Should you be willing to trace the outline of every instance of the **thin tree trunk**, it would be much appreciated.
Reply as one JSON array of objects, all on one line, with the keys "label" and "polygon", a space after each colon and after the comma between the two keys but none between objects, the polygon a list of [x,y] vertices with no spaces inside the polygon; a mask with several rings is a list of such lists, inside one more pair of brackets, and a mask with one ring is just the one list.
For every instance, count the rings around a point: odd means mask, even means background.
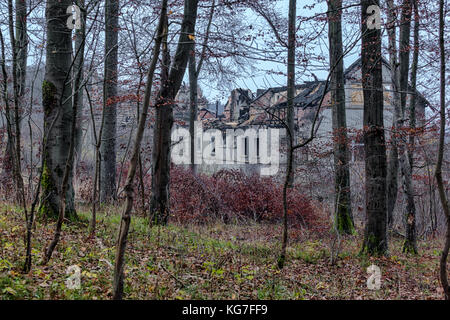
[{"label": "thin tree trunk", "polygon": [[345,96],[345,86],[343,62],[341,58],[343,54],[341,17],[342,15],[342,0],[328,0],[328,7],[329,45],[330,67],[334,66],[331,76],[331,92],[332,118],[334,137],[334,155],[335,177],[335,196],[340,200],[335,202],[337,206],[335,221],[337,229],[340,233],[352,234],[354,230],[353,218],[351,207],[350,180],[348,153],[348,145],[346,121]]},{"label": "thin tree trunk", "polygon": [[16,33],[15,42],[16,57],[17,61],[16,63],[17,89],[17,106],[15,110],[16,142],[16,150],[18,163],[16,165],[20,175],[19,180],[21,196],[22,197],[21,202],[25,202],[25,193],[23,181],[21,174],[21,160],[20,141],[21,137],[20,130],[20,118],[23,112],[19,109],[19,105],[24,105],[25,101],[24,100],[26,81],[27,57],[28,57],[27,18],[27,5],[26,0],[16,0],[16,9],[15,32]]},{"label": "thin tree trunk", "polygon": [[[10,39],[12,51],[12,74],[13,82],[14,104],[14,127],[15,131],[14,136],[13,161],[16,184],[16,194],[17,202],[21,204],[24,212],[26,226],[28,229],[30,218],[28,214],[27,207],[24,184],[21,169],[21,140],[20,119],[21,111],[19,106],[23,103],[26,71],[27,47],[26,22],[26,2],[18,0],[16,2],[16,34],[14,34],[13,23],[13,11],[12,0],[8,1]],[[28,270],[27,258],[23,269],[26,273]],[[27,242],[27,237],[25,237],[25,248],[29,245]]]},{"label": "thin tree trunk", "polygon": [[[288,153],[288,157],[289,155],[287,166],[287,170],[283,187],[283,226],[282,243],[281,252],[277,264],[279,269],[282,269],[284,267],[286,260],[286,254],[288,239],[288,220],[287,215],[288,211],[287,192],[290,187],[289,178],[292,173],[292,158],[294,153],[292,148],[289,148]],[[289,135],[289,140],[293,140],[292,139]]]},{"label": "thin tree trunk", "polygon": [[[7,132],[7,143],[3,165],[3,172],[5,175],[4,180],[9,181],[12,179],[15,189],[18,184],[15,184],[16,178],[16,168],[14,164],[14,154],[12,150],[14,143],[13,124],[11,110],[9,102],[8,89],[8,75],[6,67],[6,63],[5,46],[3,35],[0,29],[1,53],[2,53],[1,64],[3,80],[2,91],[2,95],[5,105],[5,113]],[[8,183],[8,189],[10,186]],[[11,177],[11,172],[13,173]]]},{"label": "thin tree trunk", "polygon": [[[9,27],[12,56],[12,69],[14,108],[14,120],[12,124],[14,137],[10,150],[13,157],[13,170],[16,187],[16,199],[17,203],[21,203],[25,208],[26,205],[25,200],[24,187],[21,169],[21,151],[20,104],[21,106],[24,91],[25,83],[26,56],[26,32],[23,30],[26,29],[26,4],[24,5],[22,1],[16,0],[16,24],[14,30],[14,17],[12,0],[8,0],[8,7]],[[17,21],[19,19],[22,21]]]},{"label": "thin tree trunk", "polygon": [[[0,65],[2,70],[3,80],[3,98],[5,103],[5,107],[7,123],[7,130],[8,136],[13,137],[12,128],[12,123],[10,117],[11,116],[10,112],[7,83],[8,77],[5,62],[5,48],[3,35],[0,29],[0,36],[1,56]],[[33,219],[33,212],[34,206],[32,206],[32,210],[30,214],[28,214],[26,205],[25,198],[22,198],[22,203],[25,215],[27,232],[25,237],[26,257],[23,269],[25,273],[29,273],[31,266],[31,226]],[[22,188],[22,195],[24,196],[25,192]]]},{"label": "thin tree trunk", "polygon": [[119,0],[106,0],[105,5],[105,52],[106,58],[104,64],[104,77],[103,110],[105,117],[104,129],[101,138],[101,173],[100,198],[102,203],[108,203],[116,199],[116,135],[117,105],[116,101],[117,95],[118,67],[118,33],[119,26],[118,22],[119,10]]},{"label": "thin tree trunk", "polygon": [[294,122],[294,109],[295,87],[295,57],[296,35],[296,0],[290,0],[289,3],[288,42],[288,55],[287,78],[287,113],[286,124],[288,143],[287,168],[283,190],[283,231],[281,252],[278,261],[278,268],[282,269],[285,263],[288,238],[287,197],[287,189],[292,187],[294,179],[293,168],[294,170],[293,147],[295,139]]},{"label": "thin tree trunk", "polygon": [[[94,110],[93,104],[88,88],[84,82],[83,87],[88,101],[90,114],[91,118],[92,130],[94,139],[95,147],[95,165],[94,172],[92,193],[91,208],[91,218],[89,226],[89,236],[92,237],[95,235],[96,225],[96,212],[98,204],[98,192],[100,177],[100,146],[101,140],[100,138],[102,134],[105,113],[103,111],[102,114],[100,128],[98,134],[96,128]],[[98,6],[96,14],[94,19],[95,21],[99,13],[100,6]],[[77,139],[78,132],[76,129],[76,133],[75,139]],[[75,141],[75,146],[77,146],[78,140]],[[80,75],[80,79],[83,79],[83,75]],[[92,67],[92,60],[91,62],[90,70]],[[86,39],[85,34],[83,39]],[[84,20],[86,17],[84,14]],[[79,102],[82,103],[82,100]],[[85,27],[83,30],[85,31]],[[83,46],[84,49],[84,43]]]},{"label": "thin tree trunk", "polygon": [[157,224],[166,224],[169,216],[170,155],[171,139],[171,131],[173,123],[173,101],[181,85],[182,81],[194,40],[195,29],[195,25],[197,14],[198,0],[185,0],[184,9],[184,16],[181,28],[177,49],[175,54],[172,68],[170,70],[167,85],[162,86],[160,93],[155,106],[156,112],[156,124],[154,130],[154,140],[152,168],[152,196],[150,204],[150,215],[151,221]]},{"label": "thin tree trunk", "polygon": [[189,130],[191,138],[190,145],[191,171],[195,176],[197,169],[195,162],[195,144],[194,140],[195,132],[195,121],[197,120],[198,104],[198,79],[203,63],[206,54],[206,50],[211,26],[215,8],[215,0],[212,0],[211,8],[208,23],[206,29],[204,40],[202,46],[202,50],[199,62],[197,67],[195,52],[195,43],[193,44],[191,54],[189,61],[189,75],[190,97],[190,107]]},{"label": "thin tree trunk", "polygon": [[195,128],[195,121],[197,120],[198,102],[198,94],[197,83],[198,81],[196,69],[195,47],[194,45],[189,58],[189,79],[190,101],[190,110],[189,127],[190,137],[191,135],[190,144],[191,170],[195,176],[197,167],[195,163]]},{"label": "thin tree trunk", "polygon": [[40,69],[43,56],[43,49],[40,50],[39,58],[32,82],[30,92],[30,96],[28,114],[28,119],[27,121],[29,133],[29,140],[30,148],[29,152],[30,162],[30,169],[28,179],[28,198],[32,200],[34,192],[33,191],[33,180],[34,176],[35,164],[33,160],[35,158],[34,147],[34,142],[32,126],[34,110],[33,109],[34,100],[33,99],[34,95],[34,91],[36,80],[40,72]]},{"label": "thin tree trunk", "polygon": [[[9,28],[12,51],[12,66],[13,80],[14,102],[14,110],[9,109],[8,120],[15,119],[11,122],[12,130],[12,135],[8,135],[4,167],[5,172],[13,172],[13,180],[16,187],[16,201],[21,204],[22,200],[21,189],[23,184],[23,180],[21,176],[20,133],[20,116],[22,112],[19,107],[23,103],[23,99],[25,91],[25,85],[27,62],[27,49],[28,45],[27,32],[27,6],[25,0],[15,0],[15,6],[16,18],[14,23],[13,5],[12,0],[8,0],[8,6]],[[10,114],[13,110],[15,114]]]},{"label": "thin tree trunk", "polygon": [[[407,142],[405,137],[404,141],[400,140],[398,148],[400,159],[399,158],[403,180],[403,187],[407,201],[406,211],[404,219],[405,221],[406,236],[403,248],[403,252],[417,253],[416,234],[416,210],[414,200],[414,193],[412,185],[412,168],[409,162],[408,149],[406,146]],[[401,109],[402,117],[400,126],[404,127],[406,116],[406,108],[408,92],[408,84],[410,61],[409,57],[410,55],[410,31],[412,7],[412,0],[404,0],[402,10],[402,14],[400,30],[400,39],[399,54],[400,72],[399,76]]]},{"label": "thin tree trunk", "polygon": [[[295,84],[295,59],[296,37],[296,0],[289,0],[288,42],[287,87],[287,108],[286,119],[290,137],[288,140],[288,148],[291,149],[296,140],[296,133],[294,121],[295,116],[294,113]],[[295,163],[293,158],[294,154],[288,151],[287,160],[291,167],[291,170],[288,177],[289,187],[292,187],[294,183],[294,179]]]},{"label": "thin tree trunk", "polygon": [[440,59],[440,130],[438,156],[435,174],[441,202],[447,221],[447,225],[445,243],[440,260],[440,277],[445,299],[450,301],[450,289],[447,272],[447,261],[450,248],[450,209],[442,175],[442,166],[444,153],[445,137],[445,127],[446,121],[445,116],[446,112],[445,103],[445,85],[446,87],[445,78],[445,56],[444,33],[444,0],[440,0],[439,15],[439,37]]},{"label": "thin tree trunk", "polygon": [[[27,230],[30,228],[33,218],[28,214],[26,200],[25,189],[21,169],[21,130],[20,118],[23,111],[19,109],[19,105],[24,105],[25,103],[24,99],[26,80],[27,58],[28,39],[27,38],[27,5],[25,0],[15,0],[16,9],[15,36],[11,31],[11,41],[14,41],[13,52],[13,74],[15,109],[14,120],[15,136],[15,161],[12,163],[15,165],[17,174],[16,181],[18,188],[18,195],[24,210]],[[23,272],[29,272],[31,265],[31,260],[27,255],[23,270]],[[25,239],[26,254],[28,251],[28,247],[31,246],[27,235]]]},{"label": "thin tree trunk", "polygon": [[16,22],[15,20],[16,37],[15,42],[16,40],[17,64],[17,71],[18,84],[18,95],[19,99],[22,98],[25,92],[26,79],[27,59],[27,50],[28,46],[27,31],[27,5],[26,0],[16,0]]},{"label": "thin tree trunk", "polygon": [[[409,118],[410,128],[414,130],[416,127],[416,117],[417,89],[417,71],[418,67],[419,47],[419,35],[420,19],[417,0],[413,0],[414,12],[413,10],[414,18],[414,26],[413,35],[414,39],[413,46],[413,59],[411,67],[411,96],[409,112]],[[415,142],[415,135],[414,133],[409,136],[409,161],[412,169],[413,165],[413,154]]]},{"label": "thin tree trunk", "polygon": [[93,105],[90,96],[89,92],[86,88],[87,97],[89,102],[93,133],[94,137],[95,147],[95,165],[93,182],[92,199],[91,218],[90,222],[89,227],[90,236],[94,236],[96,229],[96,215],[98,204],[98,194],[100,182],[100,176],[101,170],[100,165],[101,153],[100,148],[101,144],[101,140],[100,138],[102,135],[104,124],[105,112],[102,113],[101,121],[98,136],[97,134],[95,122],[95,116],[93,110]]},{"label": "thin tree trunk", "polygon": [[405,241],[403,245],[402,251],[406,253],[407,252],[417,254],[416,232],[415,221],[415,214],[414,191],[412,187],[412,183],[411,168],[409,161],[407,149],[404,142],[401,143],[401,148],[399,148],[401,155],[399,160],[403,179],[403,188],[405,193],[407,205],[406,206],[406,236]]},{"label": "thin tree trunk", "polygon": [[141,199],[141,210],[145,215],[145,192],[144,177],[142,159],[142,154],[140,151],[139,156],[138,164],[139,168],[139,174],[138,179],[139,177],[139,183]]},{"label": "thin tree trunk", "polygon": [[167,21],[167,0],[162,0],[162,5],[153,55],[150,68],[148,72],[142,113],[140,117],[132,155],[129,166],[128,175],[124,189],[126,193],[126,202],[122,213],[116,249],[116,257],[114,269],[114,280],[113,284],[114,288],[113,299],[122,299],[123,297],[125,253],[129,228],[131,221],[131,214],[134,197],[133,183],[140,152],[140,147],[144,132],[150,101],[154,74],[158,60],[163,35]]},{"label": "thin tree trunk", "polygon": [[[80,85],[84,80],[84,64],[82,63],[84,55],[84,41],[86,30],[85,22],[86,22],[85,4],[85,0],[77,0],[77,5],[82,8],[81,13],[81,28],[75,31],[75,52],[79,52],[74,62],[74,71],[73,73],[75,78],[76,73],[80,71]],[[75,172],[77,171],[80,159],[81,159],[82,145],[82,141],[83,121],[82,117],[84,104],[83,93],[82,88],[78,88],[74,87],[74,95],[73,97],[74,101],[77,100],[78,108],[76,120],[75,148],[75,162],[74,166]]]},{"label": "thin tree trunk", "polygon": [[366,11],[370,5],[379,5],[379,0],[361,0],[362,26],[362,47],[361,51],[362,61],[362,80],[364,104],[364,138],[365,160],[366,202],[366,222],[362,252],[370,254],[386,254],[388,249],[387,236],[386,185],[386,150],[383,123],[383,98],[382,75],[381,36],[381,30],[376,28],[368,29],[367,22],[369,15]]},{"label": "thin tree trunk", "polygon": [[35,210],[39,200],[39,196],[40,192],[42,179],[43,175],[43,163],[44,159],[41,157],[41,167],[39,171],[39,179],[37,184],[35,193],[33,197],[33,203],[32,201],[30,212],[28,216],[26,227],[26,257],[23,269],[23,272],[26,273],[30,272],[32,264],[32,254],[31,250],[32,232],[35,214]]},{"label": "thin tree trunk", "polygon": [[393,0],[387,0],[388,10],[388,26],[387,28],[389,41],[389,45],[388,49],[391,72],[391,79],[393,96],[392,103],[394,110],[392,125],[392,132],[390,136],[391,143],[391,147],[388,153],[387,174],[387,205],[388,227],[392,227],[394,218],[393,215],[398,193],[398,172],[399,164],[398,157],[397,136],[398,120],[401,116],[400,106],[398,68],[396,30],[397,18]]}]

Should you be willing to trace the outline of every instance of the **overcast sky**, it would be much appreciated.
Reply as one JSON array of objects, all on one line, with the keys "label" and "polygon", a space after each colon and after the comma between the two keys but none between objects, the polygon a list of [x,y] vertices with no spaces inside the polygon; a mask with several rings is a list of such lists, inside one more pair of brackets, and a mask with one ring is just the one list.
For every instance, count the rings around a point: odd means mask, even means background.
[{"label": "overcast sky", "polygon": [[[286,73],[287,65],[281,61],[279,62],[255,62],[256,72],[250,75],[244,75],[236,79],[232,86],[236,88],[248,88],[255,94],[257,89],[265,89],[271,87],[285,86],[287,81],[286,76],[282,74],[278,75],[268,71],[272,71]],[[327,55],[326,61],[320,65],[316,63],[305,71],[297,69],[297,77],[296,82],[300,84],[305,81],[311,81],[315,78],[310,74],[313,73],[320,79],[326,79],[328,72],[328,40],[326,36],[322,38],[321,45],[314,49],[315,54]],[[230,93],[228,89],[224,90],[204,80],[200,80],[200,84],[205,95],[211,102],[218,99],[224,104]],[[312,9],[304,9],[305,1],[297,1],[297,16],[307,17],[326,12],[327,8],[325,0]],[[344,24],[343,27],[347,29],[344,34],[344,46],[355,39],[359,33],[359,27],[356,31],[354,25],[348,25]],[[358,44],[344,59],[344,67],[346,68],[358,58],[360,49],[358,40]],[[282,1],[277,1],[275,6],[278,12],[288,18],[288,0]],[[248,10],[246,17],[247,21],[257,24],[265,24],[264,20],[252,11]],[[346,33],[355,36],[346,43]],[[184,77],[187,84],[188,78]],[[327,27],[324,34],[327,35]],[[303,32],[300,28],[299,32]],[[312,1],[307,2],[312,3]]]}]

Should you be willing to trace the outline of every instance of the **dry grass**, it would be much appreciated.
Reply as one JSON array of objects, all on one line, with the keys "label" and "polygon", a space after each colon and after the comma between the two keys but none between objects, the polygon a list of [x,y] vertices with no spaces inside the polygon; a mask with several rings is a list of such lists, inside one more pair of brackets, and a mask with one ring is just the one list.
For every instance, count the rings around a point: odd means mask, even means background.
[{"label": "dry grass", "polygon": [[[279,247],[281,228],[277,225],[263,225],[250,223],[246,225],[230,225],[220,224],[201,226],[187,225],[173,225],[149,228],[146,219],[135,217],[132,222],[127,255],[125,295],[129,299],[442,299],[438,278],[438,264],[441,242],[437,240],[419,241],[419,256],[409,256],[401,253],[401,239],[392,239],[390,245],[390,257],[373,258],[359,255],[361,237],[357,235],[345,238],[336,265],[330,265],[330,238],[326,236],[319,237],[306,232],[292,231],[286,267],[281,271],[275,268]],[[99,215],[97,236],[93,239],[87,239],[87,225],[88,213],[80,212],[81,222],[64,225],[62,238],[49,265],[45,266],[40,265],[45,247],[52,237],[53,225],[37,221],[33,242],[33,266],[30,274],[21,274],[20,270],[24,261],[24,219],[20,211],[6,205],[0,205],[0,299],[110,299],[116,235],[119,219],[118,214]],[[368,276],[366,269],[371,264],[379,265],[382,273],[381,290],[368,290],[366,283]],[[66,288],[67,267],[78,264],[82,271],[80,290]]]}]

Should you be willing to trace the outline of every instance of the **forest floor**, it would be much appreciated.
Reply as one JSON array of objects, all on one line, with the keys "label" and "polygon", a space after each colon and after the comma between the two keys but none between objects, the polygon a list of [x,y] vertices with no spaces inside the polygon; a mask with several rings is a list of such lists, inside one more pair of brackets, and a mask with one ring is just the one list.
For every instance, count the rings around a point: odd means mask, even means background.
[{"label": "forest floor", "polygon": [[[363,232],[343,238],[338,260],[334,265],[330,264],[330,237],[315,237],[305,232],[294,232],[288,248],[288,258],[285,268],[281,271],[275,266],[280,247],[281,226],[251,223],[242,225],[220,223],[202,226],[170,224],[164,227],[149,227],[146,219],[133,216],[126,256],[127,262],[124,292],[127,299],[443,299],[438,276],[438,265],[442,244],[440,240],[421,240],[418,245],[419,253],[416,257],[401,253],[401,238],[390,239],[390,257],[375,258],[359,255]],[[64,225],[61,240],[47,267],[41,264],[44,250],[52,238],[55,224],[37,221],[33,239],[33,264],[31,273],[21,274],[24,258],[24,218],[19,209],[0,203],[0,299],[111,299],[116,236],[120,218],[118,213],[99,214],[96,238],[87,239],[88,210],[79,212],[80,222],[72,222]],[[381,268],[381,289],[371,291],[367,286],[367,267],[374,264]],[[75,264],[81,268],[81,289],[66,288],[67,268]]]}]

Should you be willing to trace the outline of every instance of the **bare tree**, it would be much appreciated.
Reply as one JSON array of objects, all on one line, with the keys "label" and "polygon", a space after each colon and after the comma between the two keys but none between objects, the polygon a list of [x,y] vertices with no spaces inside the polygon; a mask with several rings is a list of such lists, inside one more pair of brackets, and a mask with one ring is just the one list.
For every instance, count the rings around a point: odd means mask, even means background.
[{"label": "bare tree", "polygon": [[14,179],[16,187],[16,201],[25,206],[25,193],[22,176],[21,153],[21,136],[20,117],[21,113],[20,106],[23,102],[25,85],[27,50],[26,15],[26,4],[18,0],[16,2],[16,23],[14,27],[14,16],[12,0],[8,0],[8,12],[9,32],[12,54],[12,70],[13,92],[13,104],[14,106],[13,113],[8,114],[9,120],[12,127],[12,135],[8,137],[7,152],[12,156],[10,160],[12,165]]},{"label": "bare tree", "polygon": [[154,139],[152,163],[152,196],[150,204],[150,213],[151,221],[157,224],[166,224],[169,216],[170,159],[171,137],[171,131],[173,124],[173,101],[181,85],[181,84],[195,37],[195,26],[197,15],[198,0],[185,0],[184,5],[184,15],[181,27],[177,48],[167,81],[167,85],[162,86],[155,105],[156,113],[156,121],[154,129]]},{"label": "bare tree", "polygon": [[366,222],[362,252],[370,254],[386,254],[388,249],[387,234],[386,191],[386,151],[383,118],[383,97],[382,74],[381,37],[381,30],[375,27],[369,28],[368,23],[369,14],[367,9],[372,5],[379,5],[379,0],[361,0],[362,27],[362,45],[361,49],[362,63],[362,81],[364,105],[364,133],[366,200]]},{"label": "bare tree", "polygon": [[439,146],[435,174],[440,198],[445,215],[447,223],[445,243],[440,260],[440,277],[445,299],[450,301],[450,288],[447,273],[447,261],[450,248],[450,210],[442,174],[442,168],[444,151],[445,135],[445,127],[446,121],[445,116],[446,112],[445,103],[445,69],[446,65],[445,62],[444,23],[444,0],[440,0],[439,5],[439,39],[440,61],[440,127]]},{"label": "bare tree", "polygon": [[295,58],[296,36],[296,0],[290,0],[289,3],[288,41],[287,45],[288,53],[287,76],[287,104],[286,123],[288,134],[288,144],[287,169],[283,192],[283,202],[284,206],[283,223],[283,233],[281,254],[278,260],[278,266],[280,269],[284,266],[286,258],[286,250],[288,237],[287,204],[287,188],[292,186],[294,177],[294,151],[293,147],[295,143],[294,120],[294,109],[295,87]]},{"label": "bare tree", "polygon": [[[409,124],[411,129],[414,130],[416,127],[416,114],[417,92],[417,76],[419,53],[420,50],[419,45],[419,32],[420,24],[419,5],[418,0],[413,0],[414,12],[413,10],[414,18],[413,43],[413,60],[411,66],[411,73],[410,77],[411,85],[411,97],[409,109]],[[415,135],[411,134],[409,137],[409,160],[412,171],[413,165],[413,152],[415,144]]]},{"label": "bare tree", "polygon": [[117,105],[116,100],[117,96],[118,66],[118,56],[119,0],[106,0],[105,5],[105,53],[103,99],[104,125],[101,138],[101,149],[100,153],[101,165],[100,194],[101,201],[106,203],[116,199],[116,135]]},{"label": "bare tree", "polygon": [[[403,3],[400,24],[400,34],[398,56],[397,60],[396,29],[397,18],[395,12],[394,4],[392,0],[387,0],[390,24],[388,29],[389,41],[389,50],[393,91],[393,102],[394,110],[393,129],[393,134],[391,135],[392,147],[389,153],[387,180],[387,195],[388,225],[392,224],[393,216],[393,212],[397,196],[397,181],[398,169],[400,166],[402,177],[402,183],[407,203],[405,217],[404,217],[406,233],[406,237],[403,250],[405,252],[417,253],[416,237],[414,193],[412,183],[412,167],[410,161],[412,158],[411,148],[407,147],[408,140],[403,133],[408,131],[405,125],[407,116],[406,109],[406,100],[409,87],[408,82],[410,62],[409,61],[410,51],[409,44],[412,4],[412,0],[405,0]],[[415,122],[414,118],[408,122],[410,125]]]},{"label": "bare tree", "polygon": [[[48,0],[46,8],[47,30],[45,79],[42,85],[42,97],[44,112],[44,135],[47,139],[43,144],[43,169],[41,201],[39,210],[42,215],[53,218],[58,217],[61,202],[60,198],[64,171],[69,154],[72,118],[72,87],[71,80],[72,58],[72,47],[71,30],[67,28],[66,21],[69,16],[66,11],[73,1],[65,0],[60,1]],[[65,218],[76,218],[73,195],[72,177],[70,173],[67,182],[70,186],[65,186],[66,191]],[[51,134],[47,134],[53,121],[54,123]]]},{"label": "bare tree", "polygon": [[[206,55],[207,45],[209,37],[209,34],[213,18],[215,6],[215,0],[212,0],[212,2],[204,38],[202,45],[202,49],[199,61],[197,65],[195,51],[195,42],[193,45],[191,53],[189,60],[189,80],[190,102],[190,109],[189,128],[190,136],[194,138],[194,123],[197,119],[198,103],[198,78]],[[196,173],[194,139],[191,139],[190,144],[191,169],[194,174]]]},{"label": "bare tree", "polygon": [[[72,185],[69,180],[73,173],[73,169],[76,138],[76,121],[78,113],[78,105],[80,101],[79,99],[73,99],[71,114],[68,122],[70,125],[69,132],[70,132],[68,144],[68,154],[63,168],[58,168],[63,170],[62,179],[61,181],[59,199],[59,211],[54,236],[46,250],[43,263],[46,264],[50,259],[55,248],[59,241],[63,222],[65,217],[66,208],[68,201],[69,189]],[[74,63],[76,60],[80,67],[76,71],[73,86],[78,92],[82,87],[82,66],[84,62],[84,55],[79,60],[77,59],[80,53],[84,53],[84,47],[85,37],[83,37],[82,41],[79,45],[74,58]],[[68,74],[72,68],[73,62],[68,67]],[[50,37],[50,25],[48,28],[48,37]],[[71,91],[68,99],[72,99],[72,93]],[[69,39],[71,39],[71,33],[69,33]],[[73,202],[73,194],[70,194],[72,197]],[[68,87],[72,90],[71,86]]]},{"label": "bare tree", "polygon": [[[417,253],[416,234],[416,221],[415,217],[416,213],[412,183],[412,168],[409,162],[408,150],[406,145],[407,141],[402,141],[399,145],[399,159],[403,180],[403,187],[406,197],[407,203],[405,217],[406,238],[403,247],[403,251],[406,252]],[[408,87],[408,83],[410,63],[410,32],[412,5],[412,0],[404,0],[402,8],[400,34],[399,58],[400,68],[399,80],[400,90],[400,99],[402,116],[401,123],[403,127],[406,119],[406,110]]]},{"label": "bare tree", "polygon": [[7,136],[7,143],[5,156],[5,160],[3,164],[4,171],[7,175],[10,171],[13,173],[12,178],[16,188],[16,202],[21,203],[25,194],[21,194],[23,186],[23,180],[21,176],[21,138],[20,117],[22,112],[20,107],[24,101],[26,72],[28,51],[27,20],[27,5],[25,0],[15,0],[15,23],[14,20],[14,9],[12,0],[8,0],[8,13],[9,35],[11,44],[12,54],[13,106],[14,105],[13,109],[8,108],[6,115],[7,120],[12,129]]},{"label": "bare tree", "polygon": [[162,40],[165,31],[167,33],[167,0],[162,0],[161,10],[152,60],[147,76],[147,82],[145,90],[144,102],[141,116],[140,116],[138,128],[136,134],[132,156],[130,161],[127,179],[124,189],[126,193],[126,202],[122,213],[116,250],[116,257],[114,271],[114,290],[113,299],[122,299],[123,295],[124,275],[124,259],[129,228],[131,221],[131,215],[134,197],[133,183],[138,163],[141,142],[143,137],[150,101],[153,82],[153,78],[157,64]]},{"label": "bare tree", "polygon": [[[394,113],[392,125],[393,132],[396,133],[398,125],[398,120],[401,116],[400,106],[399,87],[397,48],[396,24],[398,20],[397,19],[396,11],[393,0],[387,0],[388,12],[388,18],[387,29],[389,41],[389,45],[388,49],[389,55],[389,60],[391,72],[391,81],[393,89],[393,96],[392,103],[394,107]],[[391,227],[393,222],[393,210],[394,212],[398,191],[398,170],[399,164],[398,157],[397,138],[396,134],[391,134],[390,139],[391,145],[388,153],[387,168],[387,194],[386,194],[388,222],[388,226]]]},{"label": "bare tree", "polygon": [[352,234],[354,230],[353,219],[351,207],[350,178],[348,151],[348,145],[346,119],[345,94],[345,84],[343,62],[341,58],[343,54],[342,33],[342,28],[341,24],[342,16],[342,0],[328,0],[328,29],[330,66],[336,66],[331,74],[330,88],[331,92],[332,120],[334,137],[334,155],[335,177],[335,197],[340,199],[336,203],[337,207],[335,221],[337,229],[340,233]]},{"label": "bare tree", "polygon": [[[74,62],[73,71],[74,77],[75,79],[76,73],[80,73],[80,86],[84,80],[84,64],[80,62],[84,61],[85,52],[85,48],[86,26],[86,17],[85,0],[77,0],[76,3],[81,10],[81,27],[75,31],[75,52],[79,52]],[[83,89],[75,87],[73,89],[73,101],[78,100],[78,111],[76,121],[75,149],[75,169],[77,168],[79,160],[81,159],[82,141],[83,121],[82,117],[84,104]]]}]

